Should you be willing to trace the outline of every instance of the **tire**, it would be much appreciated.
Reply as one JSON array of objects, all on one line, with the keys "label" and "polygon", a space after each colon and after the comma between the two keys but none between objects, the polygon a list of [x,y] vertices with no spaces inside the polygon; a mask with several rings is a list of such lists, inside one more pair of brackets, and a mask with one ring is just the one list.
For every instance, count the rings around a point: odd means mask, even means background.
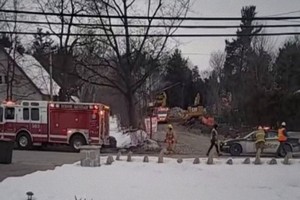
[{"label": "tire", "polygon": [[[292,152],[292,149],[290,145],[288,144],[283,145],[286,147],[284,147],[287,152]],[[281,157],[285,157],[286,155],[287,154],[283,151],[282,147],[280,150],[279,148],[279,156]]]},{"label": "tire", "polygon": [[31,138],[28,133],[23,132],[19,134],[18,135],[16,139],[17,145],[17,147],[20,149],[24,150],[28,150],[32,148],[32,142]]},{"label": "tire", "polygon": [[229,151],[232,156],[239,156],[242,152],[242,148],[240,144],[232,144],[230,147]]},{"label": "tire", "polygon": [[79,135],[76,135],[72,136],[72,137],[70,141],[70,145],[73,150],[73,151],[78,152],[80,151],[79,147],[86,144],[86,142],[83,136]]},{"label": "tire", "polygon": [[117,148],[117,141],[114,137],[110,136],[109,135],[108,141],[109,139],[109,147],[112,148]]}]

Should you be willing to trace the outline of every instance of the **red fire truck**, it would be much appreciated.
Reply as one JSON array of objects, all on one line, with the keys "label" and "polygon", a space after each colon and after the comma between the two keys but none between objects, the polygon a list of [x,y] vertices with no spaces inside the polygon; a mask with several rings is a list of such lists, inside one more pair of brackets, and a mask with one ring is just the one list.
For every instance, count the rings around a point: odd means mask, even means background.
[{"label": "red fire truck", "polygon": [[109,145],[111,139],[109,136],[109,117],[110,111],[109,107],[98,103],[82,103],[60,102],[36,101],[22,101],[19,105],[11,102],[6,102],[0,105],[0,139],[8,139],[15,140],[20,149],[28,149],[34,146],[38,146],[50,144],[69,144],[74,150],[78,150],[80,146],[86,144]]},{"label": "red fire truck", "polygon": [[167,107],[158,107],[154,109],[154,115],[157,117],[158,123],[167,123],[168,121],[168,116],[169,108]]}]

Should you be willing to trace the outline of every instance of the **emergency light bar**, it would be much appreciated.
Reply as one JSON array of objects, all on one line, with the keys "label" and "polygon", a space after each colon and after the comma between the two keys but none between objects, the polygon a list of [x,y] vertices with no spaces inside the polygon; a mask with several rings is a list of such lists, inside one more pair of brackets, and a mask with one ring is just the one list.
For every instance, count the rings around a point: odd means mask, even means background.
[{"label": "emergency light bar", "polygon": [[15,102],[11,101],[4,101],[1,103],[8,105],[15,105]]},{"label": "emergency light bar", "polygon": [[50,106],[51,108],[55,108],[70,109],[75,109],[90,110],[98,110],[99,108],[99,106],[97,105],[84,105],[68,104],[59,104],[51,103]]}]

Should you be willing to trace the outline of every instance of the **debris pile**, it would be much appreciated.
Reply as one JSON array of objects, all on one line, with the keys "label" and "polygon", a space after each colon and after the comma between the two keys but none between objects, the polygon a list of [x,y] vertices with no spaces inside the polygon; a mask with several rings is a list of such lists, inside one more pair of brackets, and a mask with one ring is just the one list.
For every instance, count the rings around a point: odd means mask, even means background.
[{"label": "debris pile", "polygon": [[169,119],[174,119],[174,120],[178,119],[182,119],[184,117],[185,111],[182,109],[178,107],[173,107],[175,108],[171,108],[169,111],[168,116]]},{"label": "debris pile", "polygon": [[148,134],[143,130],[132,129],[122,130],[119,127],[117,120],[117,118],[111,116],[110,121],[110,136],[114,137],[116,139],[117,143],[117,148],[122,149],[128,149],[134,147],[140,148],[145,151],[158,151],[161,149],[157,142],[148,138]]}]

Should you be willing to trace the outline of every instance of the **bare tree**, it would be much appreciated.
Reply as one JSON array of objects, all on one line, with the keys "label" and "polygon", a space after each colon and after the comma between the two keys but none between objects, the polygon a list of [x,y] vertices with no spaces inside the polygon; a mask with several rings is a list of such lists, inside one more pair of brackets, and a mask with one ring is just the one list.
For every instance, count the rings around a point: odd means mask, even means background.
[{"label": "bare tree", "polygon": [[[8,0],[0,0],[0,9],[2,9],[6,4]],[[5,18],[3,13],[2,15],[1,13],[0,18]],[[2,22],[1,24],[1,28],[3,26]]]},{"label": "bare tree", "polygon": [[[20,54],[18,53],[24,51],[24,49],[21,44],[20,42],[20,38],[15,34],[19,29],[20,28],[17,24],[18,19],[19,15],[15,13],[13,14],[3,14],[1,17],[4,19],[12,20],[14,22],[5,22],[2,24],[2,28],[6,30],[7,30],[8,34],[2,35],[2,41],[6,44],[2,44],[3,47],[5,47],[5,51],[9,56],[6,60],[6,62],[5,67],[2,67],[3,72],[1,73],[5,73],[6,93],[6,100],[12,100],[14,95],[13,94],[13,90],[14,84],[16,80],[16,71],[15,73],[16,68],[15,61]],[[13,8],[14,10],[18,10],[20,7],[20,2],[16,0],[14,0],[9,2],[5,1],[0,1],[0,6],[5,7]]]},{"label": "bare tree", "polygon": [[210,66],[212,69],[212,71],[208,80],[209,90],[209,95],[207,95],[211,98],[208,98],[210,102],[209,102],[212,106],[213,104],[214,112],[219,113],[220,111],[221,90],[221,86],[220,82],[221,82],[222,71],[224,66],[225,60],[225,53],[221,51],[214,51],[216,52],[212,52],[211,55],[209,62]]},{"label": "bare tree", "polygon": [[221,71],[224,66],[225,60],[226,57],[225,52],[219,50],[219,51],[212,52],[210,56],[209,64],[212,69],[216,71],[216,73],[220,76]]},{"label": "bare tree", "polygon": [[[65,97],[70,95],[76,93],[79,86],[77,82],[75,77],[71,75],[74,68],[73,61],[73,54],[74,48],[78,41],[79,37],[69,35],[78,29],[73,25],[80,20],[75,17],[79,14],[85,12],[85,6],[81,0],[36,0],[39,8],[43,13],[49,12],[54,13],[60,13],[60,16],[52,16],[44,15],[45,19],[48,23],[47,27],[51,33],[55,35],[55,41],[59,40],[58,41],[58,47],[57,51],[53,52],[49,52],[48,59],[49,59],[50,54],[54,54],[53,59],[53,64],[55,73],[55,78],[59,83],[61,87],[61,100],[67,100]],[[59,24],[53,24],[50,22],[59,22]],[[69,16],[65,16],[66,13]]]},{"label": "bare tree", "polygon": [[[93,65],[81,59],[81,66],[88,71],[87,76],[80,76],[82,80],[96,85],[108,87],[118,90],[126,99],[128,110],[129,125],[134,127],[137,125],[136,112],[137,93],[144,85],[147,80],[156,70],[160,65],[160,59],[164,52],[167,48],[167,44],[171,36],[183,22],[175,18],[186,16],[190,5],[190,0],[144,0],[143,2],[134,0],[90,0],[88,5],[89,7],[89,12],[100,16],[92,21],[98,24],[98,27],[93,29],[94,32],[104,34],[106,37],[98,38],[96,42],[106,49],[101,58],[97,57],[101,62]],[[175,17],[172,20],[155,20],[154,17],[165,16]],[[168,25],[168,27],[160,30],[152,27],[155,24],[161,24]],[[147,16],[149,19],[134,19],[129,17],[133,15],[140,16]],[[132,24],[138,24],[143,25],[143,28],[133,28],[129,26]],[[158,34],[164,35],[160,37],[149,37],[150,34]],[[103,16],[114,16],[119,16],[119,19],[114,19]],[[139,34],[143,37],[135,37],[131,34]],[[124,37],[118,37],[118,33],[124,35]],[[114,27],[115,23],[122,27]]]}]

